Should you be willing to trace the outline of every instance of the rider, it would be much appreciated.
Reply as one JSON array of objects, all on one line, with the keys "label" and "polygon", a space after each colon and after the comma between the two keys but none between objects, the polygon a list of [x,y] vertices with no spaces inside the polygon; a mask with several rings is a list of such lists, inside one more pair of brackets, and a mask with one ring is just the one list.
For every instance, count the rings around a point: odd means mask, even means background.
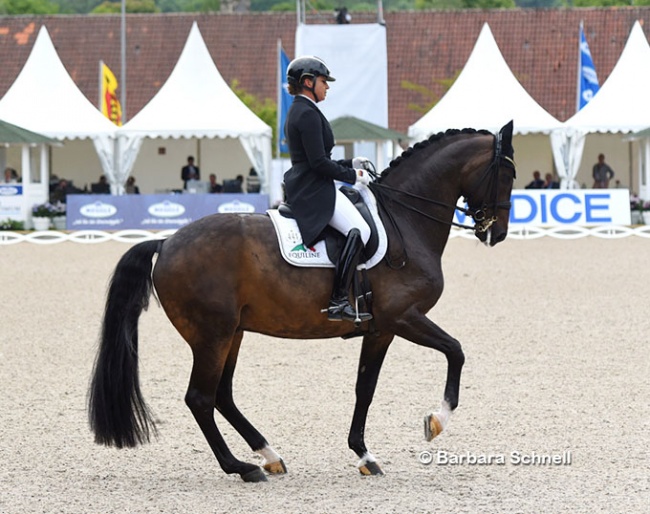
[{"label": "rider", "polygon": [[[324,100],[331,81],[335,80],[324,62],[315,56],[304,56],[292,60],[287,69],[288,90],[294,99],[288,113],[285,129],[292,166],[284,175],[286,197],[294,213],[305,245],[312,246],[318,239],[324,228],[329,225],[347,237],[344,247],[336,265],[333,289],[328,308],[328,319],[334,321],[346,320],[355,322],[356,314],[349,301],[350,286],[362,252],[371,235],[370,228],[353,204],[335,185],[335,180],[353,184],[357,182],[367,185],[371,178],[367,171],[372,166],[367,158],[359,157],[353,159],[335,161],[331,159],[331,151],[335,143],[330,124],[318,108],[317,103]],[[372,314],[359,312],[359,320],[366,321],[372,319]]]}]

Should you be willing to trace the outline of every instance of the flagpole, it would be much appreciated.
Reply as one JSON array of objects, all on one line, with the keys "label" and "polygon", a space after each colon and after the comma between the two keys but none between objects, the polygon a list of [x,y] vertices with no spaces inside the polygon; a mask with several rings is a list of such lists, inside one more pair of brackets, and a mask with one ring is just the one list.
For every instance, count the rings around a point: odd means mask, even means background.
[{"label": "flagpole", "polygon": [[99,84],[98,93],[98,108],[102,113],[102,92],[103,72],[102,74],[103,68],[103,60],[99,60],[99,69],[98,86]]},{"label": "flagpole", "polygon": [[281,114],[282,110],[282,40],[278,37],[277,64],[278,62],[277,69],[278,93],[278,102],[277,115],[275,125],[276,125],[275,152],[275,158],[280,159],[280,122],[282,118]]},{"label": "flagpole", "polygon": [[120,93],[121,100],[122,124],[125,124],[127,120],[126,99],[126,21],[125,16],[126,10],[125,6],[126,4],[126,0],[121,0],[121,85],[121,95]]},{"label": "flagpole", "polygon": [[577,71],[576,96],[576,112],[580,111],[580,100],[581,84],[582,62],[582,50],[581,45],[583,30],[583,19],[580,22],[580,28],[578,40],[578,54]]}]

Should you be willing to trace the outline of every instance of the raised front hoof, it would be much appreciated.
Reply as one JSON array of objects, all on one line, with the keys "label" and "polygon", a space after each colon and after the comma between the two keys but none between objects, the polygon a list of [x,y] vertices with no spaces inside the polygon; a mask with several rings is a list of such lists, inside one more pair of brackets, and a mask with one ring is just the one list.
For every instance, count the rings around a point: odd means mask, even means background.
[{"label": "raised front hoof", "polygon": [[385,474],[376,462],[368,462],[358,467],[360,472],[363,476],[380,476]]},{"label": "raised front hoof", "polygon": [[278,461],[267,463],[263,465],[264,470],[271,474],[287,474],[287,469],[283,460],[281,459]]},{"label": "raised front hoof", "polygon": [[256,467],[256,468],[246,473],[240,475],[244,482],[267,482],[267,477],[263,471],[260,467]]},{"label": "raised front hoof", "polygon": [[442,425],[436,414],[430,414],[424,417],[424,427],[425,437],[426,441],[431,441],[440,434],[443,430]]}]

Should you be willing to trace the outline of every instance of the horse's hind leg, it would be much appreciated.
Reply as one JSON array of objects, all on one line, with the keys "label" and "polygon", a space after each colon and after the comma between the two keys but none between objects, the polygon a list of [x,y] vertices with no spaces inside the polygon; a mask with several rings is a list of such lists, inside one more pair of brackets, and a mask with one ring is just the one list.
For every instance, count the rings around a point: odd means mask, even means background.
[{"label": "horse's hind leg", "polygon": [[189,385],[186,395],[185,400],[195,418],[223,471],[228,474],[238,473],[244,481],[251,482],[266,481],[266,476],[259,466],[237,460],[229,450],[214,420],[214,409],[216,392],[223,375],[225,365],[231,345],[229,340],[222,338],[216,342],[212,341],[199,344],[191,344],[194,362]]},{"label": "horse's hind leg", "polygon": [[366,335],[363,340],[358,369],[356,388],[356,402],[351,426],[348,439],[348,445],[361,459],[357,467],[363,475],[383,475],[382,470],[376,462],[374,456],[367,450],[364,439],[365,427],[368,411],[374,395],[379,374],[388,348],[394,337],[391,333],[378,336]]},{"label": "horse's hind leg", "polygon": [[234,403],[232,388],[232,381],[243,333],[240,329],[234,335],[231,346],[217,391],[215,405],[220,414],[232,425],[254,451],[261,455],[264,459],[262,465],[267,472],[274,474],[286,473],[286,468],[282,458],[269,445],[263,436],[243,415]]}]

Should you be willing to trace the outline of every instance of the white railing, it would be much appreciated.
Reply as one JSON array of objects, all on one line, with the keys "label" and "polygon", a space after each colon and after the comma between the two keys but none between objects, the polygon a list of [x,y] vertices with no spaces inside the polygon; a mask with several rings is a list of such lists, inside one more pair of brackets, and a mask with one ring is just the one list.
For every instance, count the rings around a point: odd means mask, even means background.
[{"label": "white railing", "polygon": [[[85,230],[65,232],[52,230],[27,232],[0,231],[0,245],[7,245],[25,242],[40,244],[53,244],[67,241],[86,244],[94,244],[109,241],[117,241],[127,243],[136,243],[148,240],[163,239],[175,233],[177,229],[158,231],[134,230],[124,230],[111,232],[95,230]],[[617,239],[630,236],[650,238],[650,225],[630,226],[603,225],[594,227],[582,227],[578,226],[564,227],[523,227],[509,230],[508,239],[525,240],[538,239],[544,237],[551,237],[559,239],[577,239],[589,236],[608,239]],[[475,239],[473,231],[466,229],[451,228],[450,238],[460,237],[470,239]]]}]

